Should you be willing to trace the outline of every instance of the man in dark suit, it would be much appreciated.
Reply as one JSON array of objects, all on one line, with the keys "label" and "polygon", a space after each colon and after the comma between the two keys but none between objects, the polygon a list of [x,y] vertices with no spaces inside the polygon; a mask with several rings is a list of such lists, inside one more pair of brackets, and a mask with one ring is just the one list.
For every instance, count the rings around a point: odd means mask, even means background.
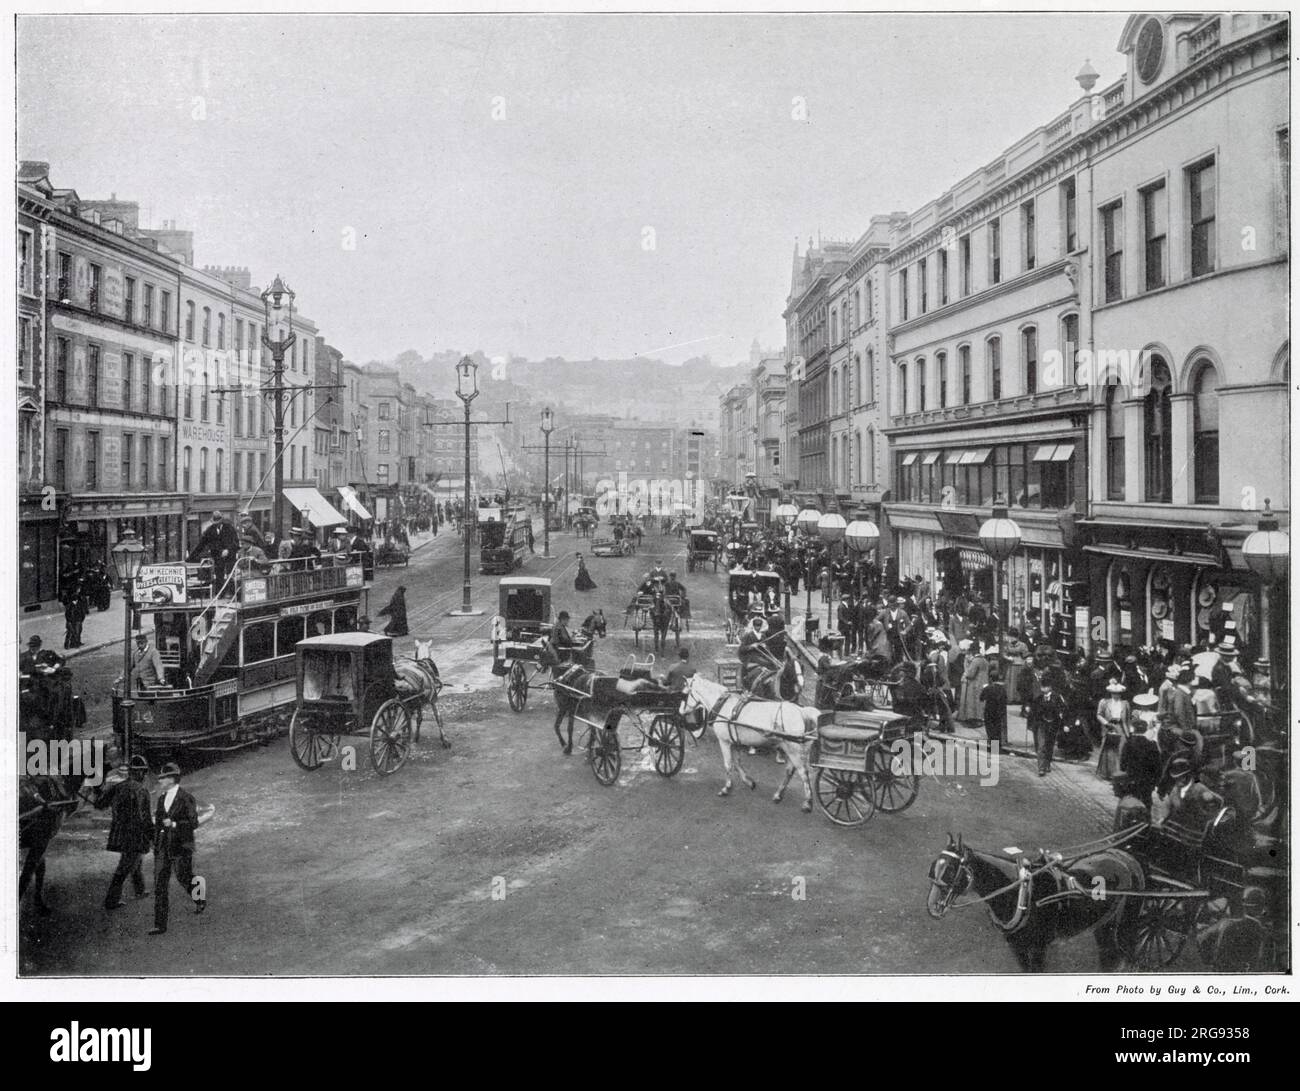
[{"label": "man in dark suit", "polygon": [[154,838],[149,792],[144,783],[149,764],[141,754],[131,757],[128,777],[113,784],[101,793],[95,803],[97,809],[111,808],[111,820],[106,847],[108,851],[119,853],[119,862],[110,882],[104,903],[106,911],[123,907],[122,893],[125,882],[130,877],[136,898],[147,896],[142,864],[142,857],[150,851]]},{"label": "man in dark suit", "polygon": [[210,557],[214,566],[214,591],[221,589],[234,563],[239,550],[239,538],[235,527],[225,520],[223,513],[219,509],[212,512],[212,520],[204,531],[187,559],[193,563],[205,556]]},{"label": "man in dark suit", "polygon": [[[196,803],[192,795],[180,787],[180,769],[175,763],[167,763],[157,776],[160,793],[154,815],[155,889],[155,924],[149,935],[166,933],[169,913],[169,886],[173,871],[181,887],[192,897],[193,875],[194,836],[198,823]],[[206,909],[206,898],[194,897],[197,914]]]}]

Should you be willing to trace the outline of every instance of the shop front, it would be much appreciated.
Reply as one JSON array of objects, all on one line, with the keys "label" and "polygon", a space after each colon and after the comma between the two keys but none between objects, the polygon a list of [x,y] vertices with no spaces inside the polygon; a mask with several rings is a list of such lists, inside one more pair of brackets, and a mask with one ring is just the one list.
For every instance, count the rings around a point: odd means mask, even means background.
[{"label": "shop front", "polygon": [[184,498],[178,494],[169,495],[81,498],[70,501],[57,538],[58,567],[61,573],[96,562],[101,563],[112,572],[110,551],[121,539],[122,532],[129,526],[145,549],[144,563],[162,563],[180,558],[184,551]]},{"label": "shop front", "polygon": [[58,593],[58,545],[61,517],[60,504],[66,501],[66,497],[53,496],[49,502],[41,493],[25,494],[20,498],[19,549],[19,604],[22,609],[37,609],[41,603],[56,600]]}]

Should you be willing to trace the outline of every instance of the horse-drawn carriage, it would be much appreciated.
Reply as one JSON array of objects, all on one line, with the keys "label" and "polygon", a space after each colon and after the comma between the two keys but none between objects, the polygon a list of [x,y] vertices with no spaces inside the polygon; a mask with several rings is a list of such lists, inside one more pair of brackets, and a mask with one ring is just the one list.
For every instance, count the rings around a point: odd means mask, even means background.
[{"label": "horse-drawn carriage", "polygon": [[851,827],[863,825],[879,810],[888,813],[902,812],[916,800],[921,779],[912,759],[912,744],[907,737],[910,730],[917,727],[915,719],[885,710],[836,710],[819,714],[816,737],[811,744],[810,765],[817,770],[813,782],[813,796],[821,812],[834,824]]},{"label": "horse-drawn carriage", "polygon": [[308,772],[339,755],[341,736],[369,735],[371,766],[383,777],[399,770],[410,756],[412,741],[418,741],[425,705],[431,706],[441,734],[441,723],[436,703],[442,684],[435,664],[427,657],[428,644],[417,642],[417,660],[394,663],[390,637],[361,631],[306,638],[296,644],[297,698],[288,734],[293,761]]},{"label": "horse-drawn carriage", "polygon": [[721,550],[721,541],[716,531],[696,527],[690,530],[687,546],[687,571],[692,572],[698,567],[711,563],[715,573],[718,569]]},{"label": "horse-drawn carriage", "polygon": [[384,538],[374,550],[374,565],[379,567],[408,566],[411,553],[409,544],[401,539],[393,538]]},{"label": "horse-drawn carriage", "polygon": [[593,539],[590,550],[593,556],[600,557],[617,557],[630,556],[634,551],[633,544],[627,537],[602,537]]},{"label": "horse-drawn carriage", "polygon": [[733,645],[739,643],[741,632],[752,617],[758,615],[763,616],[780,606],[781,578],[778,573],[768,570],[753,571],[737,567],[728,574],[728,593],[729,615],[727,621],[726,642]]},{"label": "horse-drawn carriage", "polygon": [[552,580],[544,577],[513,577],[499,580],[498,589],[498,615],[493,619],[491,636],[494,658],[493,672],[504,678],[509,706],[513,711],[520,712],[526,705],[530,682],[529,664],[534,678],[544,669],[541,664],[543,646],[552,629],[551,608]]}]

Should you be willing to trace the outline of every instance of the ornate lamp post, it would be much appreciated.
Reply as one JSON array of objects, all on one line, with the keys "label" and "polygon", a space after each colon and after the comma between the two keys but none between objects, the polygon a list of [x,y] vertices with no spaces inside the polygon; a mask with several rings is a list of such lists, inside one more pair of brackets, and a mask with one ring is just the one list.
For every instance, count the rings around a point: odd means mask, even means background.
[{"label": "ornate lamp post", "polygon": [[[773,518],[788,532],[798,515],[798,509],[791,503],[781,503],[773,510]],[[785,579],[785,622],[788,627],[791,617],[791,609],[789,580]]]},{"label": "ornate lamp post", "polygon": [[468,356],[463,356],[456,366],[457,380],[457,397],[461,399],[464,405],[465,440],[464,455],[464,508],[463,603],[460,610],[450,611],[450,616],[477,616],[483,612],[471,608],[471,537],[476,514],[472,507],[471,490],[471,403],[479,393],[477,385],[477,363]]},{"label": "ornate lamp post", "polygon": [[1009,517],[1005,499],[999,496],[994,502],[991,517],[980,526],[979,535],[982,547],[994,562],[995,572],[993,599],[994,612],[998,622],[999,638],[1005,622],[998,602],[999,590],[1002,580],[1002,565],[1019,547],[1021,540],[1021,530],[1018,524]]},{"label": "ornate lamp post", "polygon": [[844,539],[847,546],[856,556],[854,565],[857,576],[857,592],[861,596],[861,567],[865,560],[866,555],[878,546],[880,535],[878,527],[871,520],[855,518],[847,527],[844,534]]},{"label": "ornate lamp post", "polygon": [[[822,515],[817,524],[817,532],[822,541],[826,543],[828,548],[828,563],[833,558],[836,544],[844,538],[846,531],[846,522],[842,516],[837,513],[832,512]],[[828,582],[827,597],[828,609],[827,622],[827,632],[832,631],[833,590],[834,584],[832,580]]]},{"label": "ornate lamp post", "polygon": [[1242,546],[1243,557],[1248,567],[1261,579],[1261,656],[1256,665],[1256,673],[1262,677],[1271,694],[1274,689],[1269,661],[1270,651],[1270,590],[1273,585],[1287,578],[1289,570],[1289,536],[1279,529],[1278,519],[1271,509],[1271,501],[1267,498],[1257,529],[1246,538]]},{"label": "ornate lamp post", "polygon": [[274,403],[273,456],[274,480],[273,509],[273,521],[277,544],[284,534],[283,458],[285,435],[285,414],[284,361],[286,352],[297,342],[293,327],[295,294],[277,275],[269,288],[260,295],[264,305],[264,318],[262,344],[271,351],[273,360],[272,395]]},{"label": "ornate lamp post", "polygon": [[131,627],[133,608],[133,584],[144,559],[145,548],[136,538],[133,528],[128,527],[123,530],[119,541],[110,552],[114,572],[122,587],[124,610],[123,677],[122,698],[120,702],[123,722],[123,763],[129,763],[130,758],[132,721],[134,701],[131,695],[130,681],[131,665]]},{"label": "ornate lamp post", "polygon": [[543,558],[550,558],[549,544],[551,500],[550,502],[551,488],[549,470],[549,444],[550,436],[554,429],[553,411],[547,406],[541,413],[541,429],[544,435],[545,448],[544,463],[544,479],[546,483],[544,493],[544,545]]},{"label": "ornate lamp post", "polygon": [[[794,525],[805,537],[810,538],[816,535],[818,523],[822,515],[818,510],[811,508],[805,508],[797,514]],[[806,598],[805,627],[811,616],[811,588],[814,577],[814,558],[810,549],[807,555],[805,576]]]}]

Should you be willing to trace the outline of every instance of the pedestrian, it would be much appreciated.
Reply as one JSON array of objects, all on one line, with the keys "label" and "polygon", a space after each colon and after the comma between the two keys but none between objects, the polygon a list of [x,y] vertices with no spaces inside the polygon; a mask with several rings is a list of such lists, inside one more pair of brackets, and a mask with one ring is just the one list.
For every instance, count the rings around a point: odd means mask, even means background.
[{"label": "pedestrian", "polygon": [[1131,713],[1129,701],[1125,699],[1125,684],[1117,679],[1109,682],[1106,688],[1107,696],[1097,705],[1095,717],[1102,730],[1102,741],[1098,756],[1097,777],[1107,780],[1111,779],[1123,768],[1122,757],[1131,729]]},{"label": "pedestrian", "polygon": [[989,664],[987,658],[983,655],[980,640],[973,640],[967,655],[962,675],[962,686],[957,719],[964,722],[978,722],[983,720],[983,713],[980,694],[988,683],[989,675]]},{"label": "pedestrian", "polygon": [[1120,775],[1128,778],[1131,792],[1141,800],[1145,806],[1150,807],[1152,794],[1160,779],[1162,767],[1162,759],[1159,747],[1148,735],[1148,723],[1144,717],[1137,717],[1132,724],[1132,733],[1120,756]]},{"label": "pedestrian", "polygon": [[1007,741],[1007,693],[996,665],[989,668],[988,682],[978,694],[982,704],[986,737],[990,743],[995,742],[1004,747]]},{"label": "pedestrian", "polygon": [[585,562],[581,553],[576,553],[577,565],[577,570],[574,583],[575,591],[582,592],[595,589],[597,585],[593,581],[586,567]]},{"label": "pedestrian", "polygon": [[116,782],[100,793],[95,801],[96,809],[111,808],[111,818],[106,849],[119,854],[119,861],[111,879],[104,901],[105,910],[121,908],[124,904],[121,897],[125,881],[130,878],[136,899],[147,897],[147,892],[141,859],[152,849],[154,833],[149,792],[144,782],[149,763],[139,753],[131,758],[126,778]]},{"label": "pedestrian", "polygon": [[165,686],[164,666],[157,650],[151,643],[147,632],[142,631],[137,633],[135,638],[136,644],[132,657],[129,690],[140,691],[148,688]]},{"label": "pedestrian", "polygon": [[534,534],[531,521],[530,519],[526,525],[527,544],[530,554],[535,553],[534,540]]},{"label": "pedestrian", "polygon": [[404,636],[409,635],[404,586],[399,585],[385,607],[378,612],[378,617],[388,617],[389,621],[383,631],[386,635],[395,636]]},{"label": "pedestrian", "polygon": [[1032,708],[1032,719],[1038,763],[1038,776],[1045,777],[1050,770],[1054,754],[1057,736],[1065,722],[1068,711],[1067,703],[1058,688],[1058,672],[1054,669],[1047,669],[1040,683],[1041,691]]},{"label": "pedestrian", "polygon": [[158,775],[159,796],[154,817],[155,887],[155,921],[149,935],[160,935],[168,930],[170,881],[174,872],[178,882],[195,903],[197,913],[203,913],[206,907],[205,891],[195,887],[193,868],[195,845],[194,836],[198,823],[196,802],[191,794],[180,787],[181,772],[175,763],[166,763]]},{"label": "pedestrian", "polygon": [[88,611],[85,592],[80,580],[68,590],[65,599],[65,629],[64,650],[70,650],[82,646],[81,629]]}]

